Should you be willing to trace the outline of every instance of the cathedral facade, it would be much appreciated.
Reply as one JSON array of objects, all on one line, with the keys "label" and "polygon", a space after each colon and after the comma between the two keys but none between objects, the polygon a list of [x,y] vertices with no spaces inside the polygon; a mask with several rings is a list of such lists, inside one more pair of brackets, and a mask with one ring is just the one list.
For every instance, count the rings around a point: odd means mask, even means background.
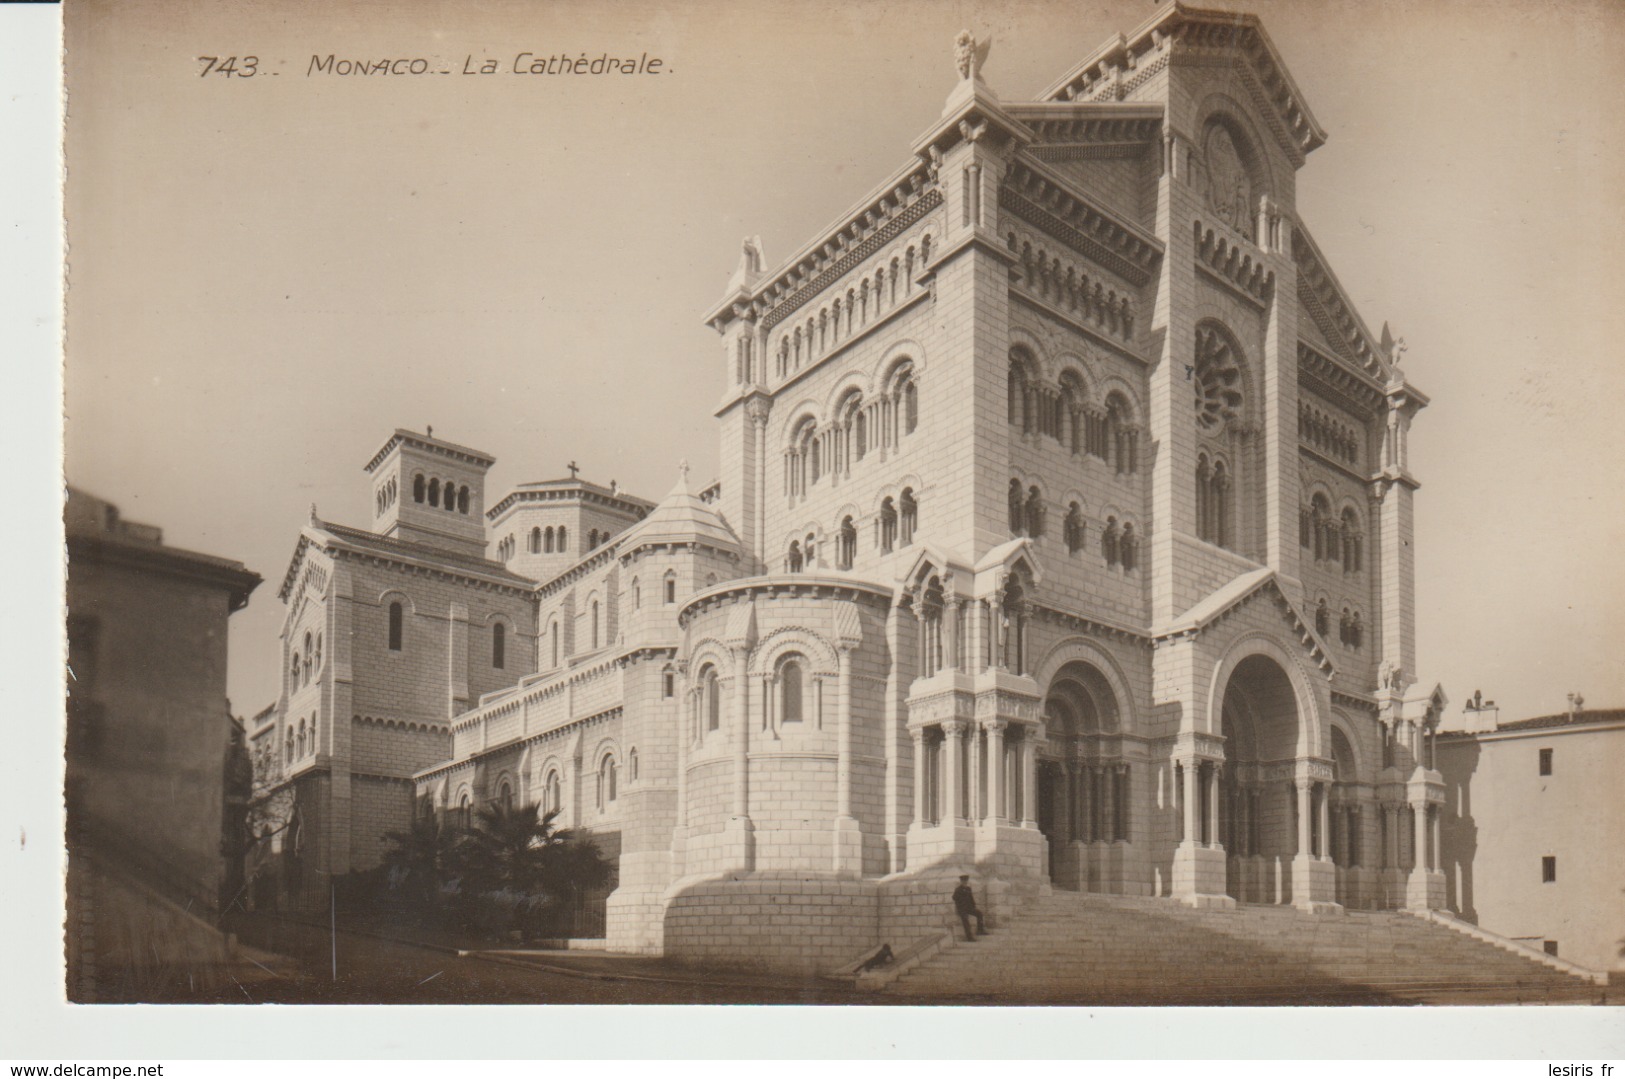
[{"label": "cathedral facade", "polygon": [[299,790],[297,841],[311,881],[377,864],[383,839],[420,805],[459,815],[492,799],[540,803],[618,858],[606,929],[611,949],[827,970],[884,941],[898,947],[943,927],[953,877],[970,872],[994,916],[1018,914],[1024,898],[1052,888],[1163,897],[1192,904],[1439,908],[1438,819],[1443,790],[1431,751],[1444,696],[1416,679],[1409,423],[1427,401],[1398,366],[1405,346],[1361,320],[1294,208],[1296,172],[1325,137],[1258,19],[1170,4],[1066,73],[1034,102],[1003,102],[982,77],[975,40],[956,43],[957,83],[891,175],[775,269],[752,239],[708,323],[719,335],[720,480],[697,491],[686,475],[657,503],[575,479],[526,484],[486,507],[488,454],[398,430],[368,465],[376,513],[370,531],[311,520],[284,583],[287,691],[257,736],[265,789]]}]

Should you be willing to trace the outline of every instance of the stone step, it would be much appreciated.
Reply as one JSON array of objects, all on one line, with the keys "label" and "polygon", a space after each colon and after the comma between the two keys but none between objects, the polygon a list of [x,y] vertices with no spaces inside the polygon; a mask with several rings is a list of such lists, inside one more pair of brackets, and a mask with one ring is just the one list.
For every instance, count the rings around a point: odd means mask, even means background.
[{"label": "stone step", "polygon": [[1580,979],[1493,944],[1405,914],[1390,912],[1304,912],[1295,908],[1245,906],[1224,910],[1196,910],[1166,900],[1056,892],[1036,898],[983,942],[950,948],[899,979],[892,988],[901,994],[1058,1000],[1082,993],[1104,1000],[1121,993],[1141,998],[1222,999],[1227,988],[1255,994],[1398,995],[1505,988],[1533,993],[1560,992],[1584,984]]}]

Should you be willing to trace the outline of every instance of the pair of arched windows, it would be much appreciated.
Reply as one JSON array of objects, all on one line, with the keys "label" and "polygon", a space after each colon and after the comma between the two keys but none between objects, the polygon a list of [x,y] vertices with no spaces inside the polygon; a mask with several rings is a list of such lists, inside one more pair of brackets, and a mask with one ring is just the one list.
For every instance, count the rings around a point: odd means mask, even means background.
[{"label": "pair of arched windows", "polygon": [[1010,531],[1015,535],[1026,535],[1033,538],[1040,538],[1044,533],[1046,513],[1042,495],[1036,484],[1024,490],[1020,479],[1011,478],[1008,495]]},{"label": "pair of arched windows", "polygon": [[443,481],[438,478],[426,478],[422,473],[414,475],[413,486],[414,503],[426,503],[430,506],[460,513],[465,515],[469,513],[470,499],[470,488],[466,485],[459,486],[452,480]]},{"label": "pair of arched windows", "polygon": [[303,652],[296,646],[291,649],[292,653],[290,668],[290,690],[296,690],[308,684],[322,666],[323,635],[319,631],[313,635],[309,630],[303,634]]},{"label": "pair of arched windows", "polygon": [[317,718],[313,714],[307,722],[302,716],[299,720],[296,729],[291,723],[287,731],[287,759],[289,763],[314,755],[318,752],[317,731]]},{"label": "pair of arched windows", "polygon": [[1103,528],[1101,545],[1102,555],[1108,566],[1120,567],[1126,572],[1134,570],[1138,562],[1138,538],[1131,523],[1119,523],[1115,516],[1109,516]]},{"label": "pair of arched windows", "polygon": [[1352,507],[1345,508],[1339,519],[1334,519],[1331,504],[1324,494],[1318,492],[1311,497],[1309,509],[1300,511],[1300,546],[1313,551],[1315,562],[1327,561],[1340,563],[1344,574],[1363,570],[1363,532],[1359,515]]},{"label": "pair of arched windows", "polygon": [[1342,609],[1339,625],[1339,642],[1350,648],[1359,649],[1363,646],[1364,628],[1363,619],[1358,611],[1346,606]]},{"label": "pair of arched windows", "polygon": [[896,502],[889,496],[883,499],[877,522],[877,544],[883,553],[889,553],[898,547],[908,547],[912,542],[917,527],[918,505],[912,487],[904,489]]}]

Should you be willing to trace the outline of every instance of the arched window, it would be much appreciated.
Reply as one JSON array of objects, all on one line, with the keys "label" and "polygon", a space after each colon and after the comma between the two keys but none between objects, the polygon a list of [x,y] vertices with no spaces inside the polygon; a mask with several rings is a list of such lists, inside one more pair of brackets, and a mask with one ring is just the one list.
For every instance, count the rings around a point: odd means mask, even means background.
[{"label": "arched window", "polygon": [[1339,624],[1339,642],[1346,646],[1350,644],[1352,618],[1350,610],[1346,605],[1341,612]]},{"label": "arched window", "polygon": [[1009,423],[1025,431],[1030,429],[1027,406],[1027,380],[1020,353],[1012,352],[1007,375],[1007,418]]},{"label": "arched window", "polygon": [[290,669],[290,690],[298,690],[302,683],[302,677],[303,665],[301,656],[296,648],[292,653]]},{"label": "arched window", "polygon": [[718,678],[716,668],[708,665],[702,672],[700,681],[703,707],[705,718],[706,730],[715,731],[720,729],[720,696]]},{"label": "arched window", "polygon": [[294,758],[294,732],[291,723],[286,732],[285,751],[285,763],[290,765]]},{"label": "arched window", "polygon": [[312,756],[318,754],[317,726],[318,720],[316,715],[312,715],[310,722],[310,729],[309,752]]},{"label": "arched window", "polygon": [[544,812],[558,813],[562,807],[562,788],[560,774],[554,770],[550,770],[544,780],[542,807]]},{"label": "arched window", "polygon": [[1027,610],[1024,588],[1019,574],[1012,574],[1006,584],[1002,600],[1003,615],[1005,622],[1005,643],[1004,664],[1008,670],[1018,675],[1025,673],[1025,637]]},{"label": "arched window", "polygon": [[440,487],[440,480],[438,478],[430,480],[428,488],[428,504],[432,507],[438,507],[439,503]]},{"label": "arched window", "polygon": [[1224,460],[1212,460],[1204,453],[1199,455],[1196,472],[1198,533],[1200,539],[1218,546],[1228,547],[1231,543],[1228,502],[1230,479]]},{"label": "arched window", "polygon": [[1102,532],[1101,547],[1103,558],[1110,567],[1119,564],[1119,555],[1120,533],[1117,519],[1109,516]]},{"label": "arched window", "polygon": [[505,814],[511,812],[513,808],[513,790],[511,784],[507,779],[503,779],[499,786],[497,801],[499,807]]},{"label": "arched window", "polygon": [[804,665],[800,655],[792,655],[781,660],[778,666],[779,698],[779,715],[781,723],[799,723],[803,721]]},{"label": "arched window", "polygon": [[397,601],[391,603],[388,610],[388,648],[393,651],[402,651],[403,621],[403,613],[401,603]]},{"label": "arched window", "polygon": [[1025,523],[1027,535],[1037,539],[1043,535],[1045,523],[1045,509],[1039,489],[1033,485],[1029,490],[1025,505]]},{"label": "arched window", "polygon": [[537,554],[541,553],[542,545],[542,531],[540,527],[532,527],[530,534],[528,551],[532,554]]},{"label": "arched window", "polygon": [[464,832],[471,830],[473,821],[472,798],[468,792],[464,792],[461,797],[457,817],[457,826]]},{"label": "arched window", "polygon": [[791,573],[800,573],[803,568],[803,559],[799,541],[791,540],[787,556],[787,571]]},{"label": "arched window", "polygon": [[599,534],[597,529],[590,529],[588,536],[586,549],[589,551],[594,549],[598,546],[599,540]]},{"label": "arched window", "polygon": [[543,553],[553,553],[555,549],[555,535],[553,527],[549,526],[543,531]]},{"label": "arched window", "polygon": [[808,533],[803,542],[803,555],[806,568],[812,570],[817,568],[816,551],[816,536],[812,533]]},{"label": "arched window", "polygon": [[821,440],[816,436],[811,439],[809,448],[810,482],[815,483],[820,479],[822,472],[821,449]]},{"label": "arched window", "polygon": [[323,633],[317,632],[315,640],[314,663],[315,669],[319,671],[322,667],[323,663]]},{"label": "arched window", "polygon": [[883,553],[890,553],[896,547],[898,521],[896,508],[893,499],[888,496],[883,500],[878,521],[878,545]]},{"label": "arched window", "polygon": [[629,752],[629,778],[636,781],[639,777],[639,757],[637,749],[634,747]]},{"label": "arched window", "polygon": [[426,495],[425,480],[423,474],[416,474],[413,480],[413,494],[414,502],[419,503],[424,503]]},{"label": "arched window", "polygon": [[1314,621],[1316,632],[1323,637],[1327,636],[1329,632],[1329,609],[1325,600],[1321,599],[1317,604],[1314,616]]},{"label": "arched window", "polygon": [[918,504],[915,498],[912,488],[905,488],[900,498],[900,529],[899,542],[902,547],[912,544],[918,522]]},{"label": "arched window", "polygon": [[941,671],[944,661],[943,634],[943,614],[946,603],[945,592],[939,577],[933,574],[927,581],[919,600],[920,628],[920,673],[922,677],[929,677]]},{"label": "arched window", "polygon": [[838,568],[845,570],[852,569],[855,559],[857,544],[857,532],[852,517],[847,516],[842,521],[839,533],[838,544]]},{"label": "arched window", "polygon": [[551,667],[557,668],[560,662],[560,645],[558,624],[555,620],[549,627],[549,631],[551,662]]},{"label": "arched window", "polygon": [[298,730],[296,742],[296,759],[302,759],[306,753],[306,725],[305,720],[301,718],[298,724]]},{"label": "arched window", "polygon": [[631,584],[631,590],[632,606],[634,610],[641,609],[641,587],[639,579],[634,577]]},{"label": "arched window", "polygon": [[469,511],[469,488],[465,485],[459,488],[457,502],[458,512],[466,515]]},{"label": "arched window", "polygon": [[313,636],[308,630],[303,637],[303,650],[304,670],[302,678],[297,680],[300,685],[308,684],[312,673],[313,645]]},{"label": "arched window", "polygon": [[1106,439],[1117,474],[1131,473],[1137,470],[1137,441],[1134,430],[1130,423],[1129,407],[1122,396],[1114,393],[1106,401]]},{"label": "arched window", "polygon": [[499,622],[492,626],[492,668],[497,669],[503,669],[505,665],[505,626]]},{"label": "arched window", "polygon": [[595,651],[600,645],[600,603],[595,599],[591,605],[591,646]]},{"label": "arched window", "polygon": [[1009,485],[1008,498],[1009,528],[1013,535],[1019,535],[1023,532],[1025,525],[1025,499],[1022,485],[1019,479],[1012,478]]},{"label": "arched window", "polygon": [[1332,512],[1330,503],[1323,494],[1316,493],[1311,500],[1310,520],[1313,537],[1313,550],[1315,562],[1322,561],[1334,557],[1332,542],[1334,527],[1332,523]]},{"label": "arched window", "polygon": [[562,553],[568,552],[569,548],[568,546],[567,529],[564,525],[558,526],[556,539],[557,545],[557,550]]},{"label": "arched window", "polygon": [[1135,568],[1137,560],[1137,546],[1138,542],[1131,523],[1125,523],[1119,543],[1119,552],[1121,564],[1125,572],[1131,571]]},{"label": "arched window", "polygon": [[1359,519],[1353,508],[1346,508],[1342,514],[1340,539],[1342,568],[1345,573],[1357,572],[1362,569],[1362,538]]},{"label": "arched window", "polygon": [[598,774],[598,809],[604,810],[617,799],[617,774],[616,763],[612,754],[606,754],[601,762]]},{"label": "arched window", "polygon": [[670,605],[675,604],[676,594],[676,579],[674,571],[668,569],[663,578],[663,604]]},{"label": "arched window", "polygon": [[668,669],[663,672],[662,679],[662,695],[663,699],[671,699],[675,694],[675,673]]},{"label": "arched window", "polygon": [[1063,523],[1063,539],[1069,553],[1076,554],[1084,544],[1084,523],[1080,504],[1075,501],[1069,504],[1068,511]]},{"label": "arched window", "polygon": [[1351,618],[1350,635],[1350,645],[1357,649],[1363,647],[1363,622],[1359,611],[1354,611]]},{"label": "arched window", "polygon": [[917,382],[911,377],[903,384],[902,393],[904,434],[911,434],[916,430],[918,423],[918,395]]}]

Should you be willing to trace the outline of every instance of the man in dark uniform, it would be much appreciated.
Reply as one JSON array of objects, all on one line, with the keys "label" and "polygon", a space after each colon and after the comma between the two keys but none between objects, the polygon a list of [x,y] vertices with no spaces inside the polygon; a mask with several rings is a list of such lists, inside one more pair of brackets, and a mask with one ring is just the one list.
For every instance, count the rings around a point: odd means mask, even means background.
[{"label": "man in dark uniform", "polygon": [[[978,935],[985,933],[983,916],[977,906],[969,875],[960,875],[959,884],[952,894],[955,910],[963,925],[967,941],[975,941]],[[972,916],[976,922],[976,930],[973,934],[971,925]]]}]

